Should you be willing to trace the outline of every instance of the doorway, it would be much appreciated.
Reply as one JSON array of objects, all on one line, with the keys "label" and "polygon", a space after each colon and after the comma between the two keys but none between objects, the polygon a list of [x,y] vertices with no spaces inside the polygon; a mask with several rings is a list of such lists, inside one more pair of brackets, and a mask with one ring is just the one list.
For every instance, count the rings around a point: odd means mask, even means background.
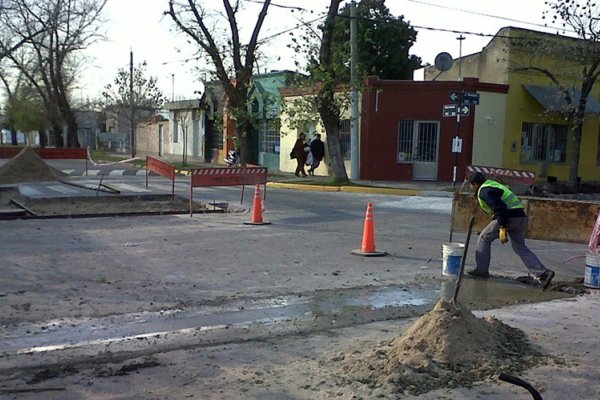
[{"label": "doorway", "polygon": [[399,145],[397,161],[400,163],[412,163],[413,167],[412,180],[437,180],[439,144],[439,121],[428,121],[402,120],[399,125],[398,142]]}]

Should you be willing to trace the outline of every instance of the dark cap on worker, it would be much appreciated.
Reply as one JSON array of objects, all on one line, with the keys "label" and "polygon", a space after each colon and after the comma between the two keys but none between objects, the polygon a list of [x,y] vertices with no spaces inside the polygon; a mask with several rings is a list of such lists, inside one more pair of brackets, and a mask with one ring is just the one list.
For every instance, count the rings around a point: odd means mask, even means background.
[{"label": "dark cap on worker", "polygon": [[468,178],[468,182],[471,184],[481,184],[486,181],[486,178],[484,174],[480,172],[475,172]]}]

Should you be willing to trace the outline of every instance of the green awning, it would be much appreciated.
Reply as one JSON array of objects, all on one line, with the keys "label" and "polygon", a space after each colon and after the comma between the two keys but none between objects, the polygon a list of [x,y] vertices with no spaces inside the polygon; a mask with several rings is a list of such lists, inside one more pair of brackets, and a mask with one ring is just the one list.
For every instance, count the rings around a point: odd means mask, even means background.
[{"label": "green awning", "polygon": [[[528,84],[523,84],[523,86],[548,112],[563,112],[567,111],[567,103],[561,90],[556,87],[532,85]],[[600,114],[600,102],[599,102],[590,96],[588,96],[586,107],[586,113]],[[581,94],[580,90],[574,89],[569,90],[575,106],[579,101]]]}]

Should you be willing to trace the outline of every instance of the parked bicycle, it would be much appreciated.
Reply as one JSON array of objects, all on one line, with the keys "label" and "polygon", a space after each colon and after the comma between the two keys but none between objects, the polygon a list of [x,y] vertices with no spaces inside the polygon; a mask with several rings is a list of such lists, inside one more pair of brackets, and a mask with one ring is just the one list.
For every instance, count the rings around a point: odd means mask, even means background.
[{"label": "parked bicycle", "polygon": [[228,167],[236,166],[240,166],[241,165],[241,161],[239,152],[236,148],[235,150],[228,150],[227,155],[224,159],[224,160]]}]

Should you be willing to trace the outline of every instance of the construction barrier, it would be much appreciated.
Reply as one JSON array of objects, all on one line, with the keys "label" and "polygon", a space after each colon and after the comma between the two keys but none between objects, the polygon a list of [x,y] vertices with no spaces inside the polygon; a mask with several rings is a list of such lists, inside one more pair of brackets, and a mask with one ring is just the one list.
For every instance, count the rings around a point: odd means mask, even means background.
[{"label": "construction barrier", "polygon": [[171,165],[160,160],[154,158],[150,156],[146,156],[146,188],[148,188],[148,177],[150,170],[172,181],[172,197],[175,198],[175,178],[176,176],[175,167]]},{"label": "construction barrier", "polygon": [[[35,148],[31,147],[41,159],[76,159],[85,160],[85,172],[88,176],[88,148]],[[23,147],[0,147],[0,158],[13,158],[23,150]]]},{"label": "construction barrier", "polygon": [[244,189],[245,185],[258,185],[262,184],[264,188],[263,200],[266,199],[266,191],[267,173],[268,169],[265,167],[224,167],[222,168],[200,168],[191,170],[190,189],[190,216],[192,216],[193,192],[193,187],[229,186],[242,186],[241,203],[243,203]]},{"label": "construction barrier", "polygon": [[528,171],[524,171],[509,169],[491,167],[481,166],[467,166],[466,179],[468,179],[473,173],[478,172],[485,174],[487,178],[497,180],[504,184],[509,185],[515,183],[523,184],[528,186],[535,184],[535,173]]},{"label": "construction barrier", "polygon": [[[594,229],[600,209],[600,203],[591,201],[572,200],[519,196],[529,218],[526,237],[532,239],[589,244],[590,234]],[[451,232],[466,232],[470,217],[475,216],[474,230],[479,233],[490,221],[490,217],[481,210],[473,193],[455,193],[452,206],[451,225]]]}]

